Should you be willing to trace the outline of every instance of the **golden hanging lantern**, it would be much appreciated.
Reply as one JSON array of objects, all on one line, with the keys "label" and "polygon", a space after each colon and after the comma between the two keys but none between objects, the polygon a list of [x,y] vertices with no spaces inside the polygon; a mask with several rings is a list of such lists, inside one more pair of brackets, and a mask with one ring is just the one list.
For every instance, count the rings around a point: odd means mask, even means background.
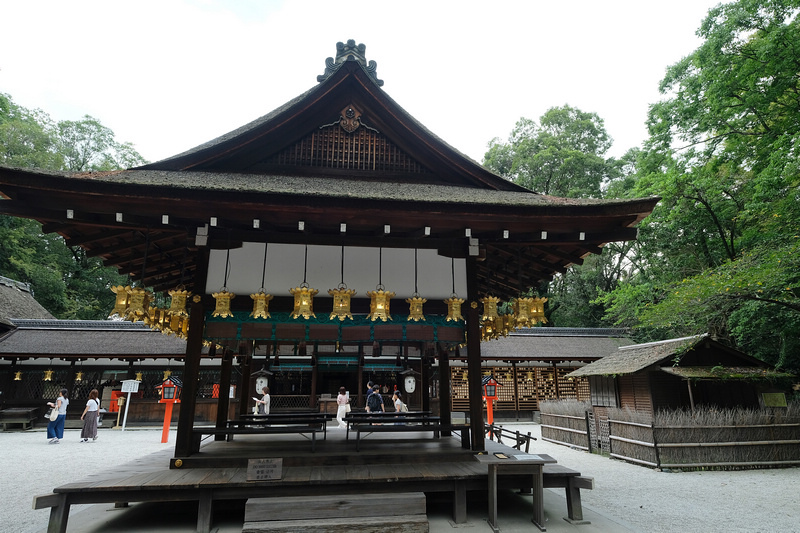
[{"label": "golden hanging lantern", "polygon": [[14,375],[14,381],[21,381],[22,379],[22,371],[16,371]]},{"label": "golden hanging lantern", "polygon": [[545,317],[544,308],[544,304],[549,300],[546,298],[533,298],[532,313],[532,321],[540,323],[547,323],[547,319]]},{"label": "golden hanging lantern", "polygon": [[126,291],[129,296],[129,305],[126,312],[125,319],[134,322],[142,320],[143,321],[148,317],[149,311],[149,305],[151,298],[151,294],[143,288],[139,287],[126,287]]},{"label": "golden hanging lantern", "polygon": [[212,313],[212,317],[217,317],[224,318],[234,316],[230,308],[231,300],[235,298],[235,294],[228,291],[224,286],[220,292],[211,294],[215,298],[216,304],[214,312]]},{"label": "golden hanging lantern", "polygon": [[110,289],[116,296],[114,307],[108,318],[124,318],[126,317],[129,304],[129,295],[128,291],[130,287],[120,285],[118,286],[114,286]]},{"label": "golden hanging lantern", "polygon": [[409,305],[409,312],[408,321],[426,321],[422,308],[423,304],[427,302],[427,299],[421,297],[416,293],[414,293],[411,298],[405,300]]},{"label": "golden hanging lantern", "polygon": [[135,380],[138,381],[143,381],[143,374],[140,370],[140,372],[136,372],[135,376]]},{"label": "golden hanging lantern", "polygon": [[269,294],[266,294],[262,288],[259,292],[249,295],[254,302],[253,305],[253,310],[249,316],[255,318],[267,319],[271,317],[269,310],[269,302],[273,299],[273,295]]},{"label": "golden hanging lantern", "polygon": [[50,369],[44,371],[43,381],[44,381],[48,382],[53,380],[52,379],[54,371]]},{"label": "golden hanging lantern", "polygon": [[479,300],[484,306],[483,314],[481,318],[482,321],[494,321],[499,315],[498,311],[497,306],[500,301],[500,298],[491,296],[488,296]]},{"label": "golden hanging lantern", "polygon": [[289,289],[290,294],[294,295],[294,305],[291,318],[297,319],[301,316],[306,319],[312,318],[312,317],[316,318],[313,309],[313,298],[319,291],[311,287],[305,282],[298,287]]},{"label": "golden hanging lantern", "polygon": [[329,289],[327,293],[333,297],[333,308],[329,317],[330,321],[337,317],[340,321],[344,321],[346,318],[353,319],[351,311],[351,297],[356,294],[356,290],[347,288],[345,284],[341,283],[336,289]]},{"label": "golden hanging lantern", "polygon": [[384,290],[382,285],[380,285],[373,291],[367,291],[367,294],[370,298],[370,313],[366,316],[372,321],[381,320],[385,322],[388,320],[392,320],[390,313],[390,299],[395,296],[394,292]]},{"label": "golden hanging lantern", "polygon": [[461,306],[466,300],[459,298],[454,292],[451,297],[443,301],[448,307],[448,313],[445,321],[463,321],[464,319],[461,312]]},{"label": "golden hanging lantern", "polygon": [[162,316],[163,310],[155,306],[148,307],[148,312],[144,319],[144,323],[149,326],[153,330],[161,330],[162,322]]},{"label": "golden hanging lantern", "polygon": [[531,327],[536,321],[534,318],[534,307],[536,298],[516,298],[513,303],[514,314],[516,315],[516,328]]},{"label": "golden hanging lantern", "polygon": [[167,292],[171,297],[171,303],[167,313],[172,316],[188,316],[188,313],[186,309],[187,300],[191,293],[190,291],[179,289],[181,288],[176,288]]},{"label": "golden hanging lantern", "polygon": [[81,382],[83,379],[83,373],[84,372],[80,371],[76,373],[75,380],[77,382]]},{"label": "golden hanging lantern", "polygon": [[533,372],[529,370],[527,373],[526,378],[528,382],[532,382],[533,380]]},{"label": "golden hanging lantern", "polygon": [[170,369],[166,369],[164,372],[162,381],[166,381],[172,374],[171,370]]}]

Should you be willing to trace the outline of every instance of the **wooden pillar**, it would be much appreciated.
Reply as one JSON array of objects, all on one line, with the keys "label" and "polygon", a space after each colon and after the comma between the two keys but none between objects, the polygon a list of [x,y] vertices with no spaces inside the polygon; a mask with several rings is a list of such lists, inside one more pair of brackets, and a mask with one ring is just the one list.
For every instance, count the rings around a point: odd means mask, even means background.
[{"label": "wooden pillar", "polygon": [[560,399],[561,394],[559,386],[558,373],[557,363],[553,361],[552,365],[554,385],[554,388],[556,399]]},{"label": "wooden pillar", "polygon": [[449,352],[444,346],[438,345],[439,369],[439,373],[440,377],[439,382],[440,417],[443,424],[452,424],[452,399],[451,374],[449,362]]},{"label": "wooden pillar", "polygon": [[[225,428],[227,425],[228,414],[230,406],[230,400],[229,395],[232,370],[232,363],[233,357],[231,352],[227,349],[223,349],[222,360],[219,384],[219,395],[217,404],[216,425],[217,428]],[[215,440],[224,440],[225,436],[220,434],[215,436]]]},{"label": "wooden pillar", "polygon": [[467,346],[468,387],[469,391],[470,407],[471,442],[473,451],[485,451],[485,445],[484,440],[485,436],[482,404],[480,330],[480,316],[478,306],[478,299],[477,258],[473,256],[467,256],[466,263],[467,299],[469,303],[467,310],[466,324],[468,341]]},{"label": "wooden pillar", "polygon": [[358,365],[357,370],[358,374],[357,395],[357,403],[353,405],[351,399],[351,408],[355,407],[356,405],[360,407],[365,405],[364,394],[364,390],[365,386],[363,378],[364,376],[364,369],[363,362],[364,364],[363,345],[359,343],[358,348]]},{"label": "wooden pillar", "polygon": [[250,388],[253,357],[248,356],[244,356],[242,365],[240,364],[242,376],[238,395],[240,400],[239,409],[239,414],[242,415],[250,414],[252,412],[251,403],[251,393]]},{"label": "wooden pillar", "polygon": [[512,375],[514,391],[513,390],[514,398],[514,406],[516,413],[516,417],[518,421],[520,417],[519,396],[518,379],[516,361],[511,361],[512,369]]},{"label": "wooden pillar", "polygon": [[430,411],[430,392],[431,348],[428,344],[420,348],[423,350],[420,362],[420,381],[419,388],[421,395],[421,411]]},{"label": "wooden pillar", "polygon": [[184,369],[184,381],[181,396],[175,452],[175,457],[185,457],[191,454],[192,431],[195,415],[200,363],[202,354],[205,319],[205,307],[201,296],[205,293],[206,280],[209,252],[206,247],[200,247],[196,263],[198,265],[194,277],[195,295],[192,299],[190,310],[189,328]]}]

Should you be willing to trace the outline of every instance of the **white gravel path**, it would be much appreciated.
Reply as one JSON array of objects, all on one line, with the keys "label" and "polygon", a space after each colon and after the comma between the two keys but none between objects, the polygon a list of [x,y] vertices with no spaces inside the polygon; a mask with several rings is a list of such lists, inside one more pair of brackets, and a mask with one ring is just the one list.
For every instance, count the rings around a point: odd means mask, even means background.
[{"label": "white gravel path", "polygon": [[[562,464],[595,478],[595,490],[581,492],[583,506],[608,516],[615,517],[647,533],[696,532],[710,533],[757,532],[769,533],[800,532],[800,468],[702,472],[663,472],[594,454],[539,440],[533,443],[531,452],[550,454]],[[505,429],[531,432],[532,436],[540,438],[540,426],[536,424],[522,424],[500,423]]]},{"label": "white gravel path", "polygon": [[[584,508],[612,517],[648,533],[675,532],[800,532],[800,468],[719,472],[697,472],[665,473],[546,442],[539,439],[532,444],[531,452],[553,455],[560,463],[595,478],[595,490],[581,492]],[[171,431],[168,444],[161,444],[161,429],[129,429],[125,431],[102,429],[96,442],[79,443],[79,430],[66,430],[62,444],[49,445],[43,430],[16,432],[0,432],[0,469],[4,487],[0,494],[0,532],[31,533],[47,528],[49,510],[32,511],[33,495],[50,493],[54,487],[154,452],[174,448],[175,432]],[[539,425],[500,423],[506,428],[540,436]]]},{"label": "white gravel path", "polygon": [[[82,478],[86,475],[100,472],[117,465],[127,463],[139,457],[175,446],[175,432],[171,430],[168,443],[161,444],[161,429],[128,429],[124,431],[100,428],[98,441],[80,443],[80,429],[67,429],[60,444],[49,445],[44,428],[35,430],[0,432],[0,471],[3,481],[0,493],[0,533],[32,533],[46,528],[49,520],[49,510],[32,510],[33,496],[51,493],[53,488]],[[78,511],[85,506],[74,506],[70,514]]]}]

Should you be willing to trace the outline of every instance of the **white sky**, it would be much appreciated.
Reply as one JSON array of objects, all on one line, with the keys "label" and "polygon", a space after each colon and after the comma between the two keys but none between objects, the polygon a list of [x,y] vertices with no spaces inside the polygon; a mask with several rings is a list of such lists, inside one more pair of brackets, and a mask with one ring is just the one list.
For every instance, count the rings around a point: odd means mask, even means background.
[{"label": "white sky", "polygon": [[154,161],[182,152],[258,118],[314,86],[327,57],[335,56],[337,41],[365,43],[367,60],[375,60],[384,91],[436,135],[479,162],[494,136],[506,140],[519,117],[538,119],[548,108],[566,104],[600,115],[615,143],[608,155],[619,156],[646,139],[645,120],[648,106],[660,98],[657,88],[666,68],[694,50],[701,43],[694,33],[716,0],[648,0],[474,1],[427,0],[339,2],[329,0],[265,1],[248,0],[3,1],[0,37],[0,91],[11,95],[16,104],[47,111],[54,120],[76,120],[89,113],[114,131],[119,142],[131,142],[146,159]]}]

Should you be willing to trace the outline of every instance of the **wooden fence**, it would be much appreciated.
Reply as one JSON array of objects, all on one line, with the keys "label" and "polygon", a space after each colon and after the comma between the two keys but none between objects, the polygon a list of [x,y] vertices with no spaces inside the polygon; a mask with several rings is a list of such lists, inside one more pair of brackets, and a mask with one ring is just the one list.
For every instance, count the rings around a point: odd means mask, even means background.
[{"label": "wooden fence", "polygon": [[541,431],[542,439],[551,442],[584,450],[589,452],[593,451],[593,444],[590,439],[588,413],[583,417],[568,415],[547,413],[541,412]]},{"label": "wooden fence", "polygon": [[611,457],[658,468],[675,468],[688,469],[703,468],[726,469],[770,467],[800,465],[800,423],[790,423],[726,426],[662,426],[610,419]]},{"label": "wooden fence", "polygon": [[[752,468],[782,467],[800,465],[800,422],[778,418],[774,423],[698,424],[669,424],[619,419],[605,416],[597,423],[608,427],[608,447],[602,447],[612,457],[653,468],[688,469],[713,469],[726,470]],[[563,409],[573,414],[541,413],[541,434],[543,440],[592,452],[599,448],[598,431],[593,431],[595,422],[587,409],[585,416],[578,416],[574,410]]]}]

